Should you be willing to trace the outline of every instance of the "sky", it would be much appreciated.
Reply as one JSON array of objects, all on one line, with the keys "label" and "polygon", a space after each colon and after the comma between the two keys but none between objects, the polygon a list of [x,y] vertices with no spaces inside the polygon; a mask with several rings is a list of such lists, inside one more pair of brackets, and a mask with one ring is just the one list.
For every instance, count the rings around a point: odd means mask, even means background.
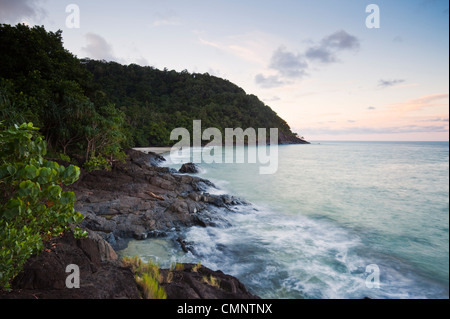
[{"label": "sky", "polygon": [[401,141],[449,141],[449,2],[445,0],[239,0],[130,0],[126,1],[46,0],[0,0],[0,23],[42,25],[49,31],[63,30],[64,47],[80,58],[102,59],[127,64],[133,63],[178,71],[187,70],[193,73],[206,73],[227,79],[241,87],[249,94],[254,94],[286,120],[293,130],[310,141],[330,140]]}]

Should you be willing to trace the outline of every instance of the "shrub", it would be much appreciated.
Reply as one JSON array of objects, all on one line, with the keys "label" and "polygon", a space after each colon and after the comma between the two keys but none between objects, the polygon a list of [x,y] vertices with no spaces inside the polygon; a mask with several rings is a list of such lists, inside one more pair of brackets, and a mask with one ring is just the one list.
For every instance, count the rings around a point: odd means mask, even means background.
[{"label": "shrub", "polygon": [[126,267],[130,267],[135,275],[135,279],[141,290],[143,294],[146,299],[167,299],[166,293],[163,287],[160,286],[163,280],[163,278],[160,272],[159,266],[150,260],[148,263],[144,263],[139,257],[126,257],[122,259],[123,263]]},{"label": "shrub", "polygon": [[59,159],[68,163],[72,162],[71,161],[70,155],[69,157],[67,154],[61,153],[59,155]]},{"label": "shrub", "polygon": [[90,172],[96,170],[111,170],[111,165],[106,158],[100,155],[98,156],[91,156],[89,160],[85,162],[83,166],[86,170]]},{"label": "shrub", "polygon": [[[45,242],[71,229],[71,225],[76,225],[82,221],[83,216],[74,210],[75,196],[73,192],[63,191],[61,186],[73,184],[79,177],[80,172],[79,168],[72,165],[67,167],[61,166],[55,162],[45,160],[46,150],[46,143],[32,123],[6,128],[0,121],[0,241],[2,248],[0,252],[0,289],[9,289],[11,280],[22,270],[25,263],[31,255],[40,253],[43,249]],[[85,237],[86,233],[76,227],[73,234],[78,238]]]}]

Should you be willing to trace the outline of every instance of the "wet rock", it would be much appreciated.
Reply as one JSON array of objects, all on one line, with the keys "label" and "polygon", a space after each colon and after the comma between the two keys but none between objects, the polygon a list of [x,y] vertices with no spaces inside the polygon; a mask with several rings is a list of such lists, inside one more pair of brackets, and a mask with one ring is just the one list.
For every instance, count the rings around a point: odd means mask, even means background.
[{"label": "wet rock", "polygon": [[181,168],[179,170],[180,173],[187,173],[194,174],[199,173],[199,170],[197,166],[193,163],[185,163],[187,164],[183,164]]},{"label": "wet rock", "polygon": [[[53,240],[48,243],[44,252],[37,256],[31,257],[24,266],[24,270],[15,278],[12,284],[13,291],[9,293],[0,292],[0,298],[7,298],[57,299],[104,299],[125,298],[138,299],[139,295],[134,276],[128,268],[123,268],[114,251],[108,243],[94,233],[90,232],[90,238],[77,240],[70,233],[63,237]],[[65,272],[68,264],[78,265],[80,272],[80,288],[70,289],[66,287],[66,279],[69,274]]]},{"label": "wet rock", "polygon": [[186,240],[180,237],[179,236],[176,240],[180,245],[182,249],[185,253],[189,253],[187,252],[192,251],[192,243],[187,242]]},{"label": "wet rock", "polygon": [[167,294],[167,299],[260,299],[258,297],[249,292],[243,284],[235,277],[227,275],[220,271],[214,271],[206,267],[192,264],[183,264],[182,270],[161,270],[161,273],[164,278],[168,277],[170,271],[172,273],[170,282],[166,282],[162,284]]},{"label": "wet rock", "polygon": [[227,195],[212,195],[204,192],[215,186],[208,180],[189,175],[174,174],[171,170],[153,165],[152,155],[132,150],[127,150],[128,160],[124,163],[119,163],[110,171],[95,171],[90,173],[83,171],[79,180],[67,189],[75,192],[77,199],[75,209],[85,216],[82,226],[100,233],[110,234],[107,241],[114,244],[118,238],[127,239],[145,239],[149,233],[155,230],[166,232],[173,227],[186,227],[195,225],[212,226],[224,223],[215,217],[215,208],[228,208],[240,202],[235,198]]}]

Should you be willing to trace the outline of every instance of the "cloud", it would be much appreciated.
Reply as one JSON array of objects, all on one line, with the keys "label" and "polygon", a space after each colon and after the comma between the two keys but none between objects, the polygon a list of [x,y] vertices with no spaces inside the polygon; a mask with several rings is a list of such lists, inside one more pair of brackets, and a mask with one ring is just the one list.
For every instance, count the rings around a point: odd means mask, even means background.
[{"label": "cloud", "polygon": [[146,58],[141,56],[137,58],[135,58],[136,64],[140,65],[141,66],[149,66],[150,64]]},{"label": "cloud", "polygon": [[283,82],[285,81],[280,80],[278,76],[274,75],[265,77],[263,74],[257,74],[255,77],[255,83],[259,85],[260,87],[265,88],[273,88],[282,86],[287,83]]},{"label": "cloud", "polygon": [[88,44],[84,47],[82,47],[82,51],[86,53],[90,58],[98,60],[115,61],[118,59],[114,57],[112,47],[104,38],[97,34],[93,33],[87,33],[85,36]]},{"label": "cloud", "polygon": [[335,54],[331,52],[328,48],[318,46],[320,47],[312,47],[307,50],[305,54],[308,58],[313,60],[317,60],[323,63],[332,63],[337,61]]},{"label": "cloud", "polygon": [[448,109],[449,103],[448,98],[449,100],[449,93],[444,93],[442,94],[435,94],[423,96],[418,98],[409,100],[404,102],[394,104],[390,106],[390,109],[401,112],[410,112],[432,107],[443,107],[444,109]]},{"label": "cloud", "polygon": [[196,32],[198,35],[198,39],[200,43],[226,53],[245,61],[263,66],[268,62],[261,52],[267,52],[268,40],[269,36],[267,34],[259,32],[253,32],[237,35],[230,35],[220,39],[209,40],[204,38],[203,32]]},{"label": "cloud", "polygon": [[345,31],[344,30],[340,30],[323,39],[322,41],[322,45],[326,47],[334,48],[338,50],[354,50],[359,49],[360,45],[359,39],[351,35]]},{"label": "cloud", "polygon": [[399,36],[395,36],[393,39],[393,42],[396,43],[402,43],[404,41],[403,37]]},{"label": "cloud", "polygon": [[312,128],[303,128],[302,130],[310,135],[373,135],[394,134],[417,133],[443,133],[448,132],[448,126],[440,125],[433,126],[431,125],[421,126],[423,125],[406,125],[402,126],[376,127],[364,127],[360,126],[356,127],[340,128],[320,127]]},{"label": "cloud", "polygon": [[156,17],[152,24],[153,27],[168,26],[173,26],[180,25],[181,23],[179,18],[176,14],[175,12],[171,11],[170,12],[162,13],[156,13],[155,15]]},{"label": "cloud", "polygon": [[301,78],[305,76],[308,65],[304,59],[302,55],[289,52],[283,47],[279,47],[273,54],[270,63],[269,68],[276,70],[283,76],[289,78]]},{"label": "cloud", "polygon": [[402,79],[386,80],[381,79],[379,82],[378,86],[382,88],[386,88],[391,87],[397,84],[404,83],[405,81],[406,80]]},{"label": "cloud", "polygon": [[377,108],[373,106],[369,106],[368,109],[369,110],[374,110]]},{"label": "cloud", "polygon": [[349,51],[357,51],[360,47],[360,41],[356,37],[351,35],[344,30],[340,30],[326,37],[324,37],[318,45],[308,48],[305,53],[306,57],[312,60],[317,60],[322,63],[334,63],[339,61],[337,56],[338,52],[346,50]]},{"label": "cloud", "polygon": [[0,0],[0,20],[3,22],[7,22],[13,24],[20,22],[24,22],[24,19],[36,19],[40,20],[47,16],[47,11],[43,10],[40,4],[41,0]]},{"label": "cloud", "polygon": [[255,78],[255,82],[262,87],[271,87],[280,86],[286,83],[292,83],[283,81],[283,78],[291,80],[296,79],[302,79],[308,75],[309,64],[312,62],[320,62],[324,64],[339,62],[338,56],[341,51],[357,51],[360,47],[360,41],[354,36],[343,30],[339,30],[323,38],[318,44],[309,46],[303,53],[290,52],[283,45],[273,52],[268,68],[278,71],[278,76],[265,77],[259,73]]},{"label": "cloud", "polygon": [[277,96],[274,96],[270,98],[263,98],[262,100],[266,102],[273,102],[281,100],[281,98]]},{"label": "cloud", "polygon": [[423,122],[440,122],[444,123],[445,122],[449,122],[449,117],[433,117],[435,118],[430,118],[422,120],[420,121]]}]

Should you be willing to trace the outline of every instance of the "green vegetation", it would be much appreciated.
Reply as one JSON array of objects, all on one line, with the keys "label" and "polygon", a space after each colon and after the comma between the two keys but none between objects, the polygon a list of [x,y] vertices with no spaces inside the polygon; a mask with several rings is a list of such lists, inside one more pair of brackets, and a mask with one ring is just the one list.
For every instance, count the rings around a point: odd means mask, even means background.
[{"label": "green vegetation", "polygon": [[[30,256],[41,252],[46,242],[59,235],[71,229],[71,225],[77,224],[82,221],[83,217],[80,213],[74,211],[75,196],[73,192],[63,191],[62,185],[70,185],[78,179],[80,172],[78,167],[71,165],[67,167],[61,166],[55,162],[45,160],[46,150],[46,142],[31,123],[19,126],[15,125],[9,128],[0,122],[0,240],[2,248],[0,252],[0,289],[9,289],[11,280],[21,271],[23,266]],[[74,233],[77,239],[86,235],[80,228],[75,228]]]},{"label": "green vegetation", "polygon": [[282,119],[269,107],[262,102],[255,96],[246,94],[244,90],[229,81],[207,74],[190,73],[186,71],[178,72],[165,69],[161,71],[152,67],[143,67],[133,64],[127,66],[112,62],[96,61],[87,59],[82,61],[85,66],[93,75],[95,80],[110,99],[126,116],[126,126],[133,145],[145,147],[149,145],[156,146],[172,145],[177,141],[170,141],[170,133],[174,128],[182,127],[192,131],[192,120],[201,120],[204,128],[213,127],[218,128],[224,137],[225,128],[277,128],[287,136],[294,137],[287,123]]},{"label": "green vegetation", "polygon": [[80,61],[63,47],[61,31],[55,32],[46,32],[44,28],[38,26],[31,28],[21,24],[14,26],[0,24],[0,85],[0,116],[5,125],[10,125],[32,122],[40,128],[50,151],[55,153],[60,152],[71,157],[73,161],[83,163],[96,156],[96,161],[90,163],[89,169],[99,168],[95,165],[100,158],[100,169],[105,166],[104,162],[107,161],[109,166],[123,157],[122,149],[127,143],[126,133],[124,129],[125,117],[105,96],[98,86],[94,84],[92,74],[84,68]]},{"label": "green vegetation", "polygon": [[122,259],[124,266],[130,267],[134,274],[137,284],[138,284],[145,299],[167,299],[166,291],[160,285],[163,281],[162,275],[161,275],[159,270],[159,266],[151,261],[144,263],[140,258],[136,257],[126,257]]},{"label": "green vegetation", "polygon": [[216,126],[224,136],[224,128],[278,128],[283,136],[294,137],[287,123],[255,96],[246,94],[243,89],[226,80],[206,74],[160,70],[150,67],[143,67],[133,64],[127,66],[112,62],[79,59],[65,49],[62,42],[62,31],[48,32],[42,27],[31,27],[21,24],[14,26],[0,24],[0,99],[0,116],[6,125],[32,122],[40,128],[51,152],[68,155],[78,166],[88,162],[85,166],[88,170],[110,168],[124,157],[122,150],[127,147],[144,146],[168,146],[177,142],[170,140],[170,132],[180,126],[192,131],[193,120],[201,120],[204,128]]},{"label": "green vegetation", "polygon": [[184,269],[185,268],[183,263],[181,263],[175,262],[171,264],[170,269],[172,271],[183,271]]}]

